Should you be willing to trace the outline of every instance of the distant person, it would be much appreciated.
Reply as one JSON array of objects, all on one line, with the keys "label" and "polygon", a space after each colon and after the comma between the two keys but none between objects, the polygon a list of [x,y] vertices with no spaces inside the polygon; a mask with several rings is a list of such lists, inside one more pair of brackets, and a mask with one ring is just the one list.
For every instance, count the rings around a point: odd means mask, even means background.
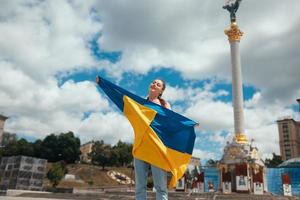
[{"label": "distant person", "polygon": [[212,181],[209,181],[208,184],[208,191],[210,192],[214,192],[214,186]]}]

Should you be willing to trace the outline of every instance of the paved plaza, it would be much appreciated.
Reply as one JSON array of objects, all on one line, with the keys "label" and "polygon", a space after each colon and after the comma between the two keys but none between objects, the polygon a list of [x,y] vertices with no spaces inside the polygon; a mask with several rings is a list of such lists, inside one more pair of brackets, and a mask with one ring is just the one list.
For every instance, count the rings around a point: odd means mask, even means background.
[{"label": "paved plaza", "polygon": [[[34,199],[41,200],[71,200],[69,199],[76,200],[134,200],[134,192],[105,191],[103,192],[92,193],[86,194],[74,194],[52,193],[26,193],[16,196],[0,196],[0,200],[36,200]],[[204,200],[208,199],[215,200],[240,200],[238,199],[247,200],[300,200],[300,197],[293,197],[273,196],[269,194],[267,195],[240,194],[232,194],[210,193],[194,194],[179,192],[169,192],[169,200]],[[156,195],[152,192],[148,192],[148,200],[154,200]]]}]

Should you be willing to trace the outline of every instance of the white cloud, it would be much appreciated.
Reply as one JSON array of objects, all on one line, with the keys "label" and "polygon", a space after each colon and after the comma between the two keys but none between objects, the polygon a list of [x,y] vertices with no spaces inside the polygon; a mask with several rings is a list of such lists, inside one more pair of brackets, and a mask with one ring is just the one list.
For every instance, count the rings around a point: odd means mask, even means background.
[{"label": "white cloud", "polygon": [[204,130],[211,131],[216,131],[218,132],[224,130],[230,130],[230,132],[232,132],[231,128],[233,127],[233,114],[232,107],[229,105],[225,103],[218,101],[215,102],[211,100],[205,101],[206,100],[202,101],[197,101],[193,106],[189,107],[186,111],[186,115],[196,120]]},{"label": "white cloud", "polygon": [[26,133],[30,136],[35,137],[42,137],[51,132],[65,131],[69,130],[76,131],[80,125],[85,113],[94,112],[95,110],[103,112],[109,110],[108,100],[99,95],[94,83],[87,81],[75,83],[71,81],[67,81],[59,88],[57,84],[57,80],[50,78],[45,80],[41,84],[35,80],[32,79],[21,71],[6,63],[6,64],[1,63],[5,70],[0,73],[0,109],[2,113],[5,113],[11,117],[7,122],[5,127],[8,131],[20,133]]},{"label": "white cloud", "polygon": [[248,139],[254,139],[254,145],[259,149],[259,153],[264,160],[265,158],[270,157],[270,154],[275,153],[278,155],[280,154],[279,145],[279,135],[277,125],[278,124],[274,123],[269,125],[264,125],[254,129],[249,129],[247,130],[248,134]]},{"label": "white cloud", "polygon": [[[205,0],[200,2],[196,1],[143,1],[138,3],[130,1],[98,1],[97,9],[104,25],[102,36],[99,40],[100,46],[105,49],[122,51],[123,57],[119,63],[114,64],[108,70],[111,74],[119,76],[124,72],[132,72],[145,74],[155,67],[163,66],[178,70],[185,78],[198,79],[215,77],[230,80],[230,51],[227,39],[223,32],[229,23],[229,13],[222,9],[223,2]],[[300,15],[298,11],[299,1],[291,0],[286,6],[279,1],[268,1],[257,3],[253,1],[242,2],[237,14],[238,22],[242,30],[246,33],[241,42],[241,53],[244,82],[260,89],[266,99],[262,102],[266,104],[272,101],[279,101],[283,104],[293,104],[300,93],[299,87],[300,61],[296,52],[300,52],[298,44],[300,40],[299,33],[299,23]],[[282,77],[278,74],[287,74]]]},{"label": "white cloud", "polygon": [[92,139],[97,140],[105,140],[103,141],[110,144],[114,144],[118,142],[118,140],[122,140],[124,142],[128,142],[132,143],[133,141],[134,133],[132,128],[130,124],[126,118],[122,114],[113,112],[109,112],[104,114],[102,113],[93,113],[90,117],[86,119],[82,122],[78,131],[80,135],[81,141],[88,141]]},{"label": "white cloud", "polygon": [[209,136],[209,140],[213,142],[217,142],[221,144],[221,146],[224,146],[226,142],[227,137],[228,139],[227,135],[225,136],[220,135],[223,133],[219,132],[215,132],[217,133],[213,133]]},{"label": "white cloud", "polygon": [[[101,19],[106,26],[103,28],[102,35],[99,41],[101,47],[108,50],[121,50],[124,56],[122,60],[117,65],[119,70],[128,71],[128,70],[144,74],[156,66],[165,66],[174,68],[193,78],[207,77],[207,74],[203,73],[212,70],[214,61],[210,56],[217,56],[226,52],[227,47],[224,45],[227,41],[215,36],[219,35],[213,32],[209,32],[205,20],[209,19],[219,24],[222,18],[211,18],[202,14],[214,9],[208,2],[202,3],[195,1],[186,2],[174,1],[146,1],[137,3],[129,1],[99,1],[98,9]],[[220,13],[214,13],[215,16],[220,16]],[[222,40],[224,44],[219,47],[220,41],[222,45]]]},{"label": "white cloud", "polygon": [[196,157],[200,158],[201,160],[214,159],[215,161],[216,157],[216,156],[213,152],[209,151],[204,151],[200,149],[196,149],[196,147],[193,151],[193,156]]},{"label": "white cloud", "polygon": [[80,68],[88,68],[97,64],[91,54],[88,43],[96,33],[100,31],[102,25],[97,21],[93,20],[89,13],[91,8],[85,6],[77,7],[66,1],[55,1],[37,1],[31,4],[22,3],[22,1],[15,3],[5,3],[1,6],[0,11],[5,13],[0,19],[0,59],[11,63],[20,70],[34,79],[42,80],[47,78],[47,76],[56,74],[59,72],[71,71]]},{"label": "white cloud", "polygon": [[69,130],[76,131],[80,125],[85,113],[92,112],[96,110],[103,111],[108,110],[108,104],[107,100],[100,97],[94,85],[88,82],[75,83],[70,81],[65,82],[61,87],[58,87],[58,81],[55,75],[62,76],[62,74],[71,72],[77,70],[84,70],[96,65],[96,62],[91,53],[89,42],[101,29],[102,25],[99,20],[95,20],[91,9],[94,1],[85,1],[84,4],[79,1],[55,1],[1,1],[0,11],[0,112],[9,116],[5,126],[6,130],[19,133],[36,138],[40,138],[52,132],[67,131]]}]

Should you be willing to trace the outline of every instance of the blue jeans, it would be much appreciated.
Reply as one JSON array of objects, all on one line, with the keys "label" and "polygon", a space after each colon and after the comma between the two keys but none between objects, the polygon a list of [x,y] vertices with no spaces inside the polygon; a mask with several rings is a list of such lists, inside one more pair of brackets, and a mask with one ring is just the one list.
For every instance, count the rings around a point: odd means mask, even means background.
[{"label": "blue jeans", "polygon": [[166,200],[168,199],[167,178],[167,172],[144,161],[134,158],[135,176],[135,188],[136,200],[146,200],[147,198],[147,180],[149,168],[151,166],[152,175],[153,177],[154,187],[156,191],[156,200]]}]

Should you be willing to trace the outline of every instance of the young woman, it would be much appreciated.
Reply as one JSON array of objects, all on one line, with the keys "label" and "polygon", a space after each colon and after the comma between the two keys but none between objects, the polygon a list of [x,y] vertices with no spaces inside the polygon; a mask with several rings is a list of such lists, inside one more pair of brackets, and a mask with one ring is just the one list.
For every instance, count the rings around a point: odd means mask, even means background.
[{"label": "young woman", "polygon": [[[147,182],[148,172],[151,167],[154,185],[156,192],[156,200],[168,200],[167,177],[167,172],[164,170],[154,166],[144,161],[134,158],[135,176],[135,186],[136,200],[147,200]],[[147,100],[162,106],[166,108],[171,109],[171,107],[169,103],[163,99],[161,97],[164,91],[166,86],[164,81],[159,79],[155,79],[150,85],[149,87]],[[100,79],[97,75],[96,81],[99,85]]]},{"label": "young woman", "polygon": [[[150,167],[151,169],[154,183],[154,187],[156,191],[156,200],[168,200],[167,177],[167,172],[164,170],[154,166],[144,161],[134,158],[135,176],[135,186],[136,200],[147,200],[147,181],[148,171]],[[163,99],[161,97],[164,91],[166,86],[164,81],[159,79],[155,79],[150,85],[148,93],[148,100],[169,109],[172,109],[169,103]]]}]

